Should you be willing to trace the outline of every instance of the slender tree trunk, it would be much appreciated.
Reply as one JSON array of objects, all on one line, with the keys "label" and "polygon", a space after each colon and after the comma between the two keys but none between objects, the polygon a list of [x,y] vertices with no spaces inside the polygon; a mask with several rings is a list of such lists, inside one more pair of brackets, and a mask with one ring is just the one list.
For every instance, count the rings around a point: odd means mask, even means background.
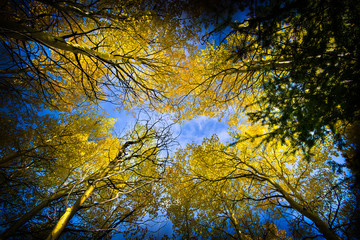
[{"label": "slender tree trunk", "polygon": [[96,182],[106,177],[111,169],[117,165],[119,161],[121,161],[127,147],[130,145],[138,143],[144,138],[145,138],[145,134],[144,136],[140,138],[135,141],[127,141],[122,147],[119,151],[118,156],[105,167],[104,168],[99,174],[97,178],[88,188],[81,197],[79,197],[76,201],[73,206],[67,208],[65,212],[57,223],[53,229],[51,233],[47,238],[46,240],[55,240],[59,238],[68,223],[83,204],[90,196],[95,189],[96,187]]},{"label": "slender tree trunk", "polygon": [[74,53],[75,54],[81,54],[90,57],[95,57],[100,59],[104,62],[112,64],[116,64],[115,60],[129,61],[130,57],[107,53],[96,51],[90,48],[83,47],[64,40],[63,38],[52,35],[46,32],[41,32],[35,29],[10,21],[0,21],[0,33],[8,37],[13,38],[20,40],[26,41],[31,40],[47,46],[51,48],[54,48]]},{"label": "slender tree trunk", "polygon": [[222,200],[227,210],[228,217],[229,217],[232,224],[234,226],[237,238],[237,239],[242,240],[243,240],[243,235],[240,228],[239,227],[239,223],[234,215],[234,213],[228,204],[227,205],[226,199],[222,198]]},{"label": "slender tree trunk", "polygon": [[57,223],[55,227],[53,229],[51,233],[47,238],[47,240],[54,240],[58,239],[63,231],[67,224],[75,214],[80,208],[85,201],[87,200],[94,190],[95,188],[95,184],[92,184],[85,192],[81,197],[79,197],[73,206],[67,208],[65,212]]},{"label": "slender tree trunk", "polygon": [[66,196],[68,191],[64,190],[54,194],[48,198],[44,200],[39,204],[35,206],[35,207],[25,214],[19,219],[9,228],[7,229],[1,234],[0,239],[5,239],[15,234],[17,230],[32,218],[39,212],[44,208],[48,206],[51,202],[64,196]]},{"label": "slender tree trunk", "polygon": [[9,165],[7,164],[15,159],[20,157],[30,152],[34,151],[37,147],[32,148],[27,150],[21,151],[19,151],[8,156],[4,158],[0,159],[0,167],[5,167]]},{"label": "slender tree trunk", "polygon": [[325,222],[315,213],[296,202],[281,186],[274,182],[268,179],[269,182],[281,193],[291,206],[293,208],[301,214],[305,216],[311,220],[317,227],[320,233],[322,233],[325,238],[329,240],[341,240],[341,238],[332,230],[331,230],[329,225]]}]

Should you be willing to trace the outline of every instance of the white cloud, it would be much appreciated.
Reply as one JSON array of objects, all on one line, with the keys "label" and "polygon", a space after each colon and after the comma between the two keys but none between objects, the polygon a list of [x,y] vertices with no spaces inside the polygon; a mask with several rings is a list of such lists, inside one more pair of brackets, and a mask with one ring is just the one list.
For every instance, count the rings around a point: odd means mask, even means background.
[{"label": "white cloud", "polygon": [[[177,140],[181,146],[176,146],[183,148],[188,144],[194,142],[200,145],[205,138],[210,138],[212,135],[217,134],[221,142],[226,143],[231,139],[228,133],[228,128],[227,124],[223,122],[219,122],[217,119],[204,116],[200,116],[199,118],[194,119],[184,122],[181,124],[176,124],[172,126],[174,136],[178,136]],[[115,131],[118,135],[122,135],[128,130],[133,127],[136,122],[136,118],[131,114],[125,110],[120,110],[114,105],[110,103],[105,102],[100,105],[109,113],[109,117],[117,119],[115,126]],[[171,124],[170,120],[168,124]]]},{"label": "white cloud", "polygon": [[217,134],[220,140],[225,143],[230,140],[230,136],[227,132],[228,126],[224,123],[217,120],[218,119],[209,118],[205,116],[198,117],[199,118],[184,122],[180,127],[181,131],[178,140],[181,146],[181,147],[185,147],[189,143],[195,142],[197,144],[201,144],[204,138],[210,138],[212,135]]}]

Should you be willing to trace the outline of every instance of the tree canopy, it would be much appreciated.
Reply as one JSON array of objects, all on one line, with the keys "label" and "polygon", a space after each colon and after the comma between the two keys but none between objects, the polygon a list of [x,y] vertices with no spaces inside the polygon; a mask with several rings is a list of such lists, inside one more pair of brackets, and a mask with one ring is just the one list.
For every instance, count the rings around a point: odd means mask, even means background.
[{"label": "tree canopy", "polygon": [[[359,79],[360,5],[358,1],[320,0],[310,1],[290,0],[248,1],[142,0],[121,1],[105,0],[9,0],[0,2],[0,239],[112,239],[118,234],[125,238],[174,239],[300,239],[308,238],[355,239],[358,233],[360,195],[359,190]],[[173,125],[204,116],[226,123],[231,141],[222,142],[216,132],[209,138],[183,146],[177,144],[172,129]],[[113,126],[116,121],[103,110],[106,102],[119,110],[134,113],[134,124],[121,132]],[[172,236],[159,229],[154,231],[147,223],[165,219],[172,224]],[[346,160],[345,165],[335,159],[341,154]]]}]

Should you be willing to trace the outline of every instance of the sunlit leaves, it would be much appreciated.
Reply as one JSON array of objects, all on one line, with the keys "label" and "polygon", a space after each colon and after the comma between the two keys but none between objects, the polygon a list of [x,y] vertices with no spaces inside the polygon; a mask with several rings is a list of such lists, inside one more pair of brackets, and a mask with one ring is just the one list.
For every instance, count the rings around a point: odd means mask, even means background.
[{"label": "sunlit leaves", "polygon": [[[15,235],[16,228],[43,239],[66,210],[72,211],[66,226],[70,238],[89,236],[103,238],[121,226],[136,238],[146,231],[137,221],[158,215],[159,206],[165,208],[175,227],[174,234],[184,238],[286,239],[286,235],[275,222],[286,219],[294,237],[322,235],[330,240],[345,236],[353,213],[356,198],[348,191],[349,178],[338,163],[329,160],[337,154],[331,141],[335,141],[348,158],[356,159],[358,114],[356,96],[358,70],[357,57],[357,14],[348,1],[332,5],[328,2],[314,1],[304,5],[299,1],[285,1],[282,5],[272,1],[249,7],[247,16],[232,24],[230,16],[214,10],[220,17],[227,16],[222,24],[229,24],[231,29],[225,31],[226,37],[219,41],[205,43],[203,49],[197,49],[201,30],[191,17],[196,14],[186,3],[174,1],[28,1],[8,1],[2,5],[0,26],[1,124],[0,173],[3,192],[0,196],[4,211],[3,227],[16,226],[8,231],[8,236]],[[233,140],[227,146],[214,135],[199,145],[194,143],[178,151],[168,165],[171,138],[167,127],[158,127],[150,121],[138,122],[134,128],[120,137],[113,137],[113,120],[107,118],[99,109],[102,101],[109,101],[130,111],[137,111],[139,106],[151,108],[181,122],[202,116],[226,120]],[[208,9],[200,4],[210,16]]]},{"label": "sunlit leaves", "polygon": [[[177,161],[171,168],[170,176],[168,180],[170,185],[175,184],[180,187],[174,189],[169,186],[168,191],[171,197],[177,199],[171,201],[168,210],[171,218],[182,218],[174,210],[172,206],[178,206],[180,201],[189,205],[188,211],[195,215],[188,216],[195,225],[215,226],[234,233],[249,235],[253,229],[247,225],[251,219],[249,211],[261,215],[268,213],[273,220],[283,218],[292,223],[292,219],[287,217],[290,212],[296,216],[305,216],[320,228],[320,233],[330,237],[334,233],[325,225],[330,224],[330,229],[335,228],[335,222],[341,226],[338,222],[347,211],[335,211],[345,207],[350,196],[347,192],[339,189],[347,189],[341,182],[343,177],[340,173],[335,175],[327,161],[331,158],[332,145],[325,145],[314,150],[315,156],[310,163],[304,160],[304,155],[298,154],[293,155],[279,142],[270,142],[266,145],[259,146],[261,139],[244,141],[240,141],[231,146],[224,146],[215,136],[210,139],[206,139],[201,145],[188,145],[185,149],[179,150],[176,157]],[[181,227],[180,234],[184,234],[186,223],[176,222],[176,226]],[[248,131],[261,131],[261,127],[252,126]],[[310,232],[301,234],[316,235],[317,228],[313,228]],[[337,232],[337,234],[346,234],[346,226]],[[217,218],[223,219],[222,225],[215,222]],[[296,223],[298,227],[306,223],[302,220]],[[217,232],[212,231],[209,236],[216,237]],[[298,228],[294,226],[294,232]]]}]

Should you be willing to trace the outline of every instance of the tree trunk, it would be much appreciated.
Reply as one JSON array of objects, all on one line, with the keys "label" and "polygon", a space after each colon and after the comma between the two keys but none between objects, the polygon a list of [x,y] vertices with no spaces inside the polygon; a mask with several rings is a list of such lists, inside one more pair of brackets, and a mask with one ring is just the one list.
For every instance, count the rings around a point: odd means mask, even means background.
[{"label": "tree trunk", "polygon": [[92,184],[85,192],[81,197],[79,197],[73,206],[67,208],[65,212],[57,223],[55,227],[53,229],[51,233],[47,238],[47,240],[54,240],[58,239],[63,231],[67,224],[75,214],[80,208],[85,201],[87,200],[94,190],[95,188],[95,184]]},{"label": "tree trunk", "polygon": [[73,206],[67,208],[65,212],[60,219],[53,229],[51,233],[47,238],[46,240],[55,240],[59,238],[68,223],[83,204],[90,196],[94,190],[95,190],[97,181],[99,181],[107,176],[107,175],[112,168],[116,166],[119,161],[121,161],[123,155],[124,155],[126,148],[130,145],[135,144],[141,142],[144,137],[145,139],[145,135],[141,137],[135,141],[129,141],[125,142],[121,149],[119,151],[118,156],[107,165],[100,173],[97,178],[89,187],[82,196],[77,199]]},{"label": "tree trunk", "polygon": [[16,231],[39,212],[44,208],[46,207],[53,201],[67,195],[68,191],[67,190],[63,190],[61,191],[56,193],[51,196],[43,201],[28,212],[26,213],[19,219],[9,228],[7,229],[1,234],[0,239],[5,239],[13,235],[15,235]]},{"label": "tree trunk", "polygon": [[234,217],[234,212],[233,212],[228,204],[227,205],[226,199],[222,198],[222,202],[223,202],[227,210],[227,214],[230,219],[231,222],[235,229],[236,235],[238,240],[243,240],[243,235],[239,226],[239,224],[235,216]]},{"label": "tree trunk", "polygon": [[65,41],[63,38],[55,36],[45,32],[41,32],[35,29],[10,21],[0,21],[0,33],[10,38],[13,38],[24,41],[35,41],[41,44],[49,47],[74,53],[75,54],[81,54],[90,57],[94,57],[100,59],[104,62],[112,64],[116,64],[117,59],[118,60],[127,62],[132,57],[125,56],[123,55],[107,53],[96,51],[92,49],[77,45],[70,42]]},{"label": "tree trunk", "polygon": [[341,240],[341,239],[334,231],[330,229],[329,225],[325,222],[315,213],[296,202],[280,185],[276,183],[269,180],[268,180],[284,197],[287,200],[291,207],[297,211],[311,220],[317,227],[320,233],[322,233],[325,238],[329,240]]}]

